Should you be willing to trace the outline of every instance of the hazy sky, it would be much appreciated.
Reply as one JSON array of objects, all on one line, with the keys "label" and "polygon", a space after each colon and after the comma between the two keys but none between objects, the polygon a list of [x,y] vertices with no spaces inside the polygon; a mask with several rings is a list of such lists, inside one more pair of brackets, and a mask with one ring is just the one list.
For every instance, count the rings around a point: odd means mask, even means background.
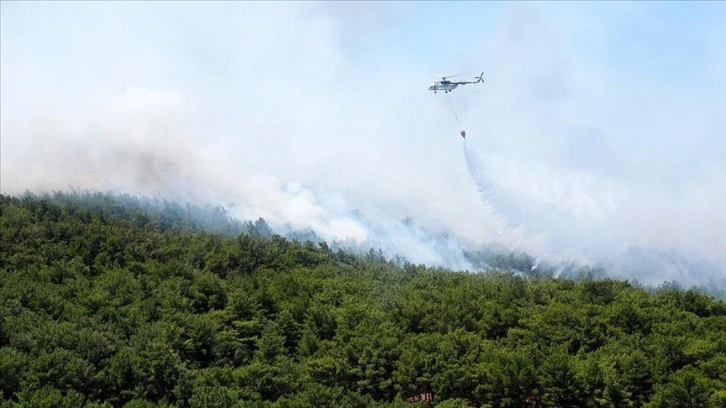
[{"label": "hazy sky", "polygon": [[[405,216],[432,230],[444,231],[474,243],[497,241],[541,254],[558,250],[605,255],[633,245],[675,250],[726,264],[726,3],[722,2],[256,2],[166,2],[1,2],[0,191],[6,194],[74,188],[110,189],[231,205],[237,215],[314,228],[325,236],[338,239],[390,238],[396,247],[414,257],[428,252],[424,238],[392,233]],[[468,166],[447,97],[426,90],[436,76],[464,72],[471,78],[483,70],[486,84],[459,88],[451,96],[472,147]],[[486,181],[471,174],[472,159],[485,169]],[[557,218],[541,209],[556,205]],[[434,250],[422,260],[440,260]],[[496,184],[489,198],[479,193]]]}]

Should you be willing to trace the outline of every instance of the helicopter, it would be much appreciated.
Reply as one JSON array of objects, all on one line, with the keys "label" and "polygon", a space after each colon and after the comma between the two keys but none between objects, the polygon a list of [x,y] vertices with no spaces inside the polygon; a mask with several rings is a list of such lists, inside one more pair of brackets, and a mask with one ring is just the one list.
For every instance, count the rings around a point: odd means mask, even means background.
[{"label": "helicopter", "polygon": [[427,89],[436,93],[439,91],[444,91],[444,93],[448,93],[452,91],[460,85],[472,84],[479,83],[483,83],[483,71],[479,76],[475,77],[476,81],[451,81],[448,79],[460,75],[455,75],[446,77],[442,77],[441,80],[437,81],[432,85]]}]

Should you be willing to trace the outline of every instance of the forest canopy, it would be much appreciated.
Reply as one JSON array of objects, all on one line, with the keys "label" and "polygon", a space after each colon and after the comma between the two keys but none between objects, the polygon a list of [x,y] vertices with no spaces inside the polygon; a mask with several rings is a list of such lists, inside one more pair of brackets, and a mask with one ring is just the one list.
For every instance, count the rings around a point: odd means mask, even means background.
[{"label": "forest canopy", "polygon": [[230,219],[222,208],[200,208],[114,195],[57,193],[43,196],[0,196],[0,407],[406,407],[424,403],[444,407],[726,407],[726,303],[703,292],[670,287],[651,290],[623,281],[594,277],[578,279],[516,273],[527,257],[500,254],[497,268],[476,273],[447,270],[388,259],[378,252],[352,253],[316,239],[293,239],[274,234],[263,220],[241,222]]}]

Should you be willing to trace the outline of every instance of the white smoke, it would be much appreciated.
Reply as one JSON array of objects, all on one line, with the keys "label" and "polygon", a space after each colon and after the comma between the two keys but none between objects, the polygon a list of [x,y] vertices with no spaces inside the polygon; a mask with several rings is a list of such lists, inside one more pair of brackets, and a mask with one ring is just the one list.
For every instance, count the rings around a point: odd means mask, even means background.
[{"label": "white smoke", "polygon": [[[712,242],[699,242],[692,245],[671,233],[673,228],[680,228],[686,234],[696,233],[710,222],[712,227],[726,229],[726,219],[717,213],[704,212],[698,217],[681,215],[682,208],[694,208],[705,202],[721,202],[726,209],[726,185],[722,190],[708,191],[709,197],[692,194],[676,207],[668,205],[667,197],[662,197],[661,205],[653,205],[653,193],[648,186],[627,184],[584,172],[562,174],[543,166],[536,166],[481,153],[464,143],[464,156],[471,176],[491,213],[504,219],[510,229],[521,228],[529,236],[544,236],[545,245],[534,248],[535,252],[551,260],[568,261],[606,265],[610,273],[622,277],[637,277],[644,283],[657,284],[667,280],[676,280],[691,285],[707,282],[721,286],[726,283],[726,265],[721,258],[721,249],[726,247],[726,236],[718,237]],[[708,266],[697,267],[698,260]],[[664,230],[652,227],[660,223]]]},{"label": "white smoke", "polygon": [[[571,5],[582,10],[573,21],[555,5],[462,3],[468,20],[477,22],[484,10],[495,25],[478,24],[466,38],[450,38],[448,23],[422,26],[445,47],[436,49],[402,27],[419,27],[408,13],[419,7],[411,3],[264,3],[238,2],[209,4],[150,2],[25,3],[0,1],[0,134],[0,190],[5,194],[75,188],[133,193],[196,203],[223,204],[241,220],[264,218],[276,228],[312,229],[322,238],[401,255],[414,262],[469,269],[464,250],[495,241],[539,256],[614,261],[634,248],[652,248],[725,263],[726,147],[724,132],[723,53],[717,23],[708,37],[696,29],[681,33],[704,47],[701,68],[690,74],[704,83],[689,83],[681,76],[658,81],[651,66],[630,72],[587,52],[606,50],[615,27],[602,18],[603,10],[635,23],[643,16],[624,5]],[[456,121],[444,96],[427,93],[428,81],[418,79],[438,74],[444,60],[457,70],[485,70],[485,84],[461,87],[451,95],[470,144],[482,146],[483,156],[468,149],[462,162]],[[668,278],[715,270],[683,262]],[[642,31],[635,30],[628,44],[643,46]]]}]

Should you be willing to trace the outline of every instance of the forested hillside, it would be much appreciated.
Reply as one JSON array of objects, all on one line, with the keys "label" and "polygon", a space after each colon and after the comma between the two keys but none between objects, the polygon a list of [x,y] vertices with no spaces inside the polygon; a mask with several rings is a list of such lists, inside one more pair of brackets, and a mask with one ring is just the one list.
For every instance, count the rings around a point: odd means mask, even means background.
[{"label": "forested hillside", "polygon": [[544,276],[522,276],[504,271],[465,273],[390,262],[378,254],[354,255],[322,243],[300,242],[274,235],[261,223],[233,223],[220,210],[198,211],[168,203],[158,207],[127,197],[58,194],[44,197],[0,197],[0,407],[409,407],[429,403],[442,407],[726,407],[726,304],[700,292],[666,289],[654,293],[621,281],[556,279]]}]

